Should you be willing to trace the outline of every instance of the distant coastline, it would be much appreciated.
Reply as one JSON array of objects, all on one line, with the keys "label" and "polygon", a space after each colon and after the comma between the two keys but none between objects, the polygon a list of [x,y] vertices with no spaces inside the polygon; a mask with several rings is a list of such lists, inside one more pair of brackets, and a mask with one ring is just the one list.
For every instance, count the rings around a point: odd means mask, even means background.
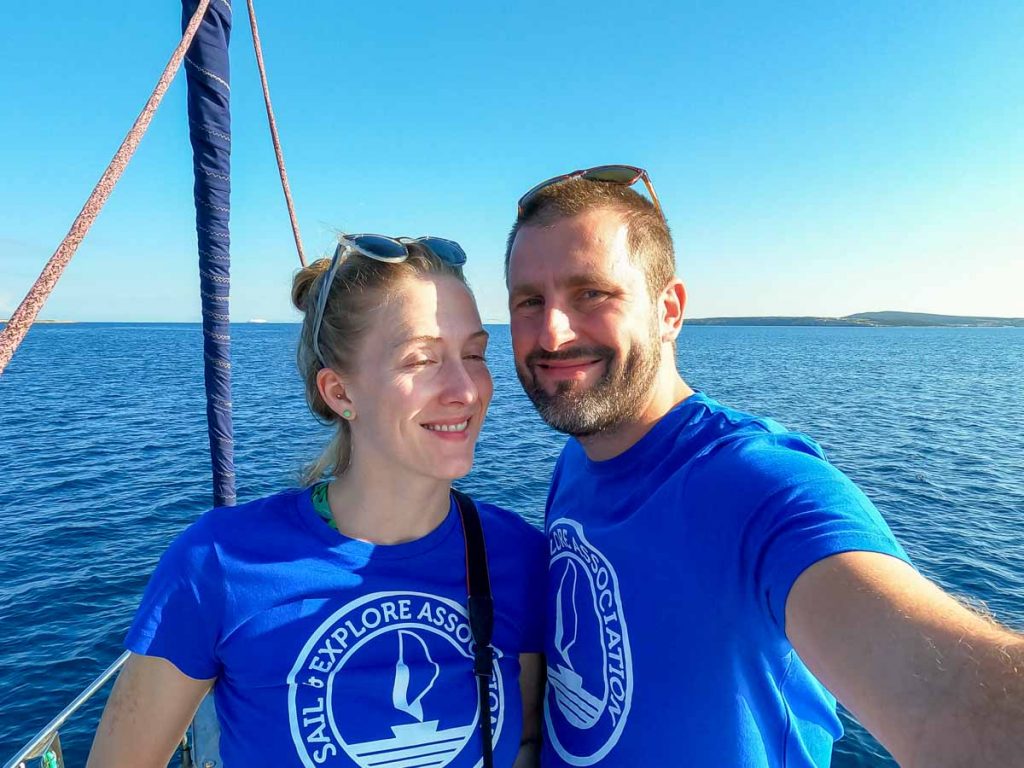
[{"label": "distant coastline", "polygon": [[1024,318],[942,315],[938,314],[885,311],[853,314],[841,317],[784,316],[721,317],[684,319],[684,324],[716,326],[813,326],[836,327],[1024,327]]},{"label": "distant coastline", "polygon": [[[1024,327],[1024,318],[947,315],[891,311],[858,313],[840,317],[794,316],[768,316],[684,318],[685,324],[699,326],[791,326],[814,327]],[[154,324],[163,325],[199,325],[199,321],[109,321],[109,324],[132,325]],[[279,322],[256,318],[245,321],[234,321],[232,325],[251,324],[263,325],[299,324],[299,321]],[[103,322],[62,320],[37,320],[36,324],[58,325],[84,323],[95,324],[108,324]],[[507,321],[494,321],[486,320],[487,324],[506,325]],[[7,319],[0,319],[0,326],[7,324]]]}]

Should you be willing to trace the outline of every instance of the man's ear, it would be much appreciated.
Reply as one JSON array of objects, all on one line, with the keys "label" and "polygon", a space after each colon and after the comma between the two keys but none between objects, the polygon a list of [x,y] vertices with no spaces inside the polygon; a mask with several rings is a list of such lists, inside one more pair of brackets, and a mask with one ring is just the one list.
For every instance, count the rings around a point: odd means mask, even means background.
[{"label": "man's ear", "polygon": [[330,368],[323,368],[317,374],[317,387],[321,396],[329,408],[340,417],[349,420],[353,418],[354,412],[354,407],[347,393],[345,381],[339,373]]},{"label": "man's ear", "polygon": [[659,322],[662,342],[674,342],[681,330],[686,299],[685,286],[679,278],[673,277],[660,294],[658,302]]}]

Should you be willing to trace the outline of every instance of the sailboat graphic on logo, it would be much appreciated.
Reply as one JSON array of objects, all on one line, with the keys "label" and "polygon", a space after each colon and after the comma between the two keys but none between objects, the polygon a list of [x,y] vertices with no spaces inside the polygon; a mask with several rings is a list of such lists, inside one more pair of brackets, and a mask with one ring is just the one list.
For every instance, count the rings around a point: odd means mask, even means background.
[{"label": "sailboat graphic on logo", "polygon": [[570,657],[570,651],[576,643],[579,623],[576,602],[576,595],[579,577],[576,564],[569,560],[556,594],[554,646],[562,661],[556,662],[555,668],[548,666],[548,677],[561,711],[569,722],[577,728],[585,729],[592,727],[598,722],[604,702],[583,688],[583,678],[574,670]]},{"label": "sailboat graphic on logo", "polygon": [[345,745],[346,752],[362,768],[381,766],[388,768],[415,768],[421,766],[443,768],[455,758],[468,741],[474,730],[475,720],[468,725],[438,730],[439,720],[425,720],[423,700],[433,687],[439,675],[440,669],[430,656],[426,643],[414,631],[398,630],[398,658],[396,663],[392,699],[395,709],[411,716],[420,722],[390,726],[394,735],[390,738]]}]

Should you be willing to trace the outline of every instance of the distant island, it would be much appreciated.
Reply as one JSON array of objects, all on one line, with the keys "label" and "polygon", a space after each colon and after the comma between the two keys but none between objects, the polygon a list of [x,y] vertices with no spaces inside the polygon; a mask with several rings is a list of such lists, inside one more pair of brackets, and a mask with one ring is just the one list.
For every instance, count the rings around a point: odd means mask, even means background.
[{"label": "distant island", "polygon": [[819,326],[842,327],[1024,327],[1024,318],[1012,318],[946,315],[891,311],[854,314],[836,318],[807,316],[795,317],[782,316],[697,318],[684,320],[684,324],[718,326]]}]

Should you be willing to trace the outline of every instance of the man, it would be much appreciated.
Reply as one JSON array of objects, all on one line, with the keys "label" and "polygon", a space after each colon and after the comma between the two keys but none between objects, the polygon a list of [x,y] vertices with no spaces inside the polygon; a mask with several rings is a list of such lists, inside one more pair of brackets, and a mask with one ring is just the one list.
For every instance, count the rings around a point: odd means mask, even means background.
[{"label": "man", "polygon": [[[555,468],[545,517],[550,550],[545,766],[828,766],[834,739],[841,735],[833,694],[906,766],[1024,766],[1024,639],[969,611],[917,573],[870,501],[826,459],[817,444],[772,422],[733,410],[690,388],[676,371],[674,350],[685,303],[684,286],[674,275],[672,239],[646,172],[623,166],[605,166],[543,182],[524,196],[505,256],[515,363],[524,388],[547,423],[571,436]],[[652,201],[630,188],[643,178]]]}]

